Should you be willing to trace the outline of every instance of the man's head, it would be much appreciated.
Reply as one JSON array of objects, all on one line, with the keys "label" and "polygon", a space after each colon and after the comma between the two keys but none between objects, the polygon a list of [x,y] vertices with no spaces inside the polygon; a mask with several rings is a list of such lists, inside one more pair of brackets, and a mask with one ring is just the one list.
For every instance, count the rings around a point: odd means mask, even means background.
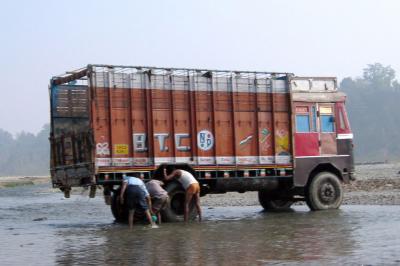
[{"label": "man's head", "polygon": [[167,174],[168,175],[172,173],[175,169],[176,168],[172,165],[169,165],[165,166],[165,167]]}]

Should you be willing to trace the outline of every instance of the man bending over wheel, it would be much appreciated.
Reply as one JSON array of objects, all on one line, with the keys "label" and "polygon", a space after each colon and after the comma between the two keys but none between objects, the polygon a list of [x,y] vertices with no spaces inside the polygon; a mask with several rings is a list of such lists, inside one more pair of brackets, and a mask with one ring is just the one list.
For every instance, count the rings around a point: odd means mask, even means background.
[{"label": "man bending over wheel", "polygon": [[144,211],[146,217],[150,224],[152,228],[158,228],[153,221],[150,213],[151,207],[151,201],[150,196],[143,181],[139,178],[131,176],[123,176],[123,182],[120,197],[120,201],[122,205],[124,202],[124,195],[126,190],[127,205],[129,210],[129,226],[132,230],[133,226],[133,223],[135,210],[139,210]]},{"label": "man bending over wheel", "polygon": [[189,207],[192,200],[195,202],[195,205],[199,219],[200,222],[202,218],[200,203],[200,186],[198,182],[191,173],[187,171],[179,169],[174,170],[168,175],[166,170],[164,167],[164,178],[167,182],[172,179],[179,181],[185,190],[184,216],[184,222],[188,222],[189,211]]},{"label": "man bending over wheel", "polygon": [[146,187],[151,197],[152,205],[152,211],[154,215],[157,215],[157,218],[158,224],[161,224],[161,210],[165,209],[169,197],[168,196],[168,192],[162,187],[164,184],[161,180],[152,179],[146,183]]}]

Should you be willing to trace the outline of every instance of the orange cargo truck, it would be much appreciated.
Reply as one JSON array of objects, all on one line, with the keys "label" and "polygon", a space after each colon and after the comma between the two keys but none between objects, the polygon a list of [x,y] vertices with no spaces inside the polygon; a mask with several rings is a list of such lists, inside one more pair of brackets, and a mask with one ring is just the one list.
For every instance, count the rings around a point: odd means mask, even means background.
[{"label": "orange cargo truck", "polygon": [[[290,73],[164,68],[131,66],[89,65],[84,68],[53,77],[50,82],[51,120],[51,173],[53,186],[62,190],[68,198],[72,187],[89,186],[93,197],[96,187],[102,186],[105,198],[117,220],[124,220],[126,216],[125,207],[119,203],[119,188],[124,174],[144,177],[145,180],[162,177],[162,168],[179,168],[189,170],[200,182],[202,195],[214,193],[258,191],[260,204],[267,210],[283,210],[288,208],[296,201],[305,201],[311,210],[338,208],[341,204],[343,197],[342,183],[350,182],[354,171],[352,135],[345,108],[345,95],[337,89],[337,78],[323,77],[298,77]],[[183,189],[173,182],[165,186],[170,195],[170,201],[164,215],[165,220],[175,221],[183,212]]]}]

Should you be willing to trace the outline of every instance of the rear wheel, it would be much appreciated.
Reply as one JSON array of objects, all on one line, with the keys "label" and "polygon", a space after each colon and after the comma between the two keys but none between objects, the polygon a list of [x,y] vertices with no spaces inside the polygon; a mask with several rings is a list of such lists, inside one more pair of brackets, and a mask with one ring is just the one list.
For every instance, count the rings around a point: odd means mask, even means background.
[{"label": "rear wheel", "polygon": [[270,191],[259,191],[258,194],[258,198],[261,205],[266,211],[281,212],[285,211],[289,211],[291,206],[293,203],[293,201],[284,199],[278,199],[275,197],[273,197],[273,193]]},{"label": "rear wheel", "polygon": [[120,199],[120,195],[121,191],[122,190],[118,189],[114,191],[113,191],[112,195],[111,206],[111,210],[114,217],[117,222],[127,222],[128,220],[128,210],[126,206],[126,205],[121,204]]},{"label": "rear wheel", "polygon": [[[179,182],[171,182],[166,186],[165,190],[168,192],[169,198],[167,202],[167,205],[164,210],[161,211],[162,219],[165,222],[174,222],[183,221],[184,211],[185,191]],[[191,220],[195,219],[197,213],[192,203],[189,211],[189,219]]]},{"label": "rear wheel", "polygon": [[306,202],[309,208],[314,211],[319,210],[335,209],[339,208],[343,200],[343,191],[340,180],[335,174],[328,172],[321,172],[316,175],[308,186],[306,190]]},{"label": "rear wheel", "polygon": [[[129,212],[126,203],[126,195],[124,199],[125,203],[126,204],[121,204],[120,199],[120,197],[121,189],[119,188],[112,193],[111,208],[112,213],[117,223],[118,222],[123,223],[127,223],[128,221],[128,214]],[[135,210],[134,222],[147,222],[147,220],[145,220],[145,214],[143,211],[137,210],[136,212]]]}]

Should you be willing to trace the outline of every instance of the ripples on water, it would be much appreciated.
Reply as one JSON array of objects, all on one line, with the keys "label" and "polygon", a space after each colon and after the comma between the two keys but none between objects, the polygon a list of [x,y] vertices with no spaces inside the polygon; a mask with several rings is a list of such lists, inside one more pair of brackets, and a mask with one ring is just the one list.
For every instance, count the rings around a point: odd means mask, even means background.
[{"label": "ripples on water", "polygon": [[339,210],[324,212],[310,212],[304,207],[296,207],[292,213],[260,213],[261,207],[225,207],[211,208],[204,206],[204,223],[186,223],[164,224],[158,229],[150,229],[142,225],[137,225],[131,232],[126,225],[115,224],[108,206],[104,205],[102,198],[89,199],[85,196],[74,196],[70,199],[63,199],[62,193],[52,193],[47,185],[34,186],[0,190],[0,249],[1,265],[39,264],[44,265],[116,264],[187,265],[287,265],[294,264],[298,265],[369,264],[400,264],[400,233],[397,228],[400,224],[400,206],[345,206]]}]

